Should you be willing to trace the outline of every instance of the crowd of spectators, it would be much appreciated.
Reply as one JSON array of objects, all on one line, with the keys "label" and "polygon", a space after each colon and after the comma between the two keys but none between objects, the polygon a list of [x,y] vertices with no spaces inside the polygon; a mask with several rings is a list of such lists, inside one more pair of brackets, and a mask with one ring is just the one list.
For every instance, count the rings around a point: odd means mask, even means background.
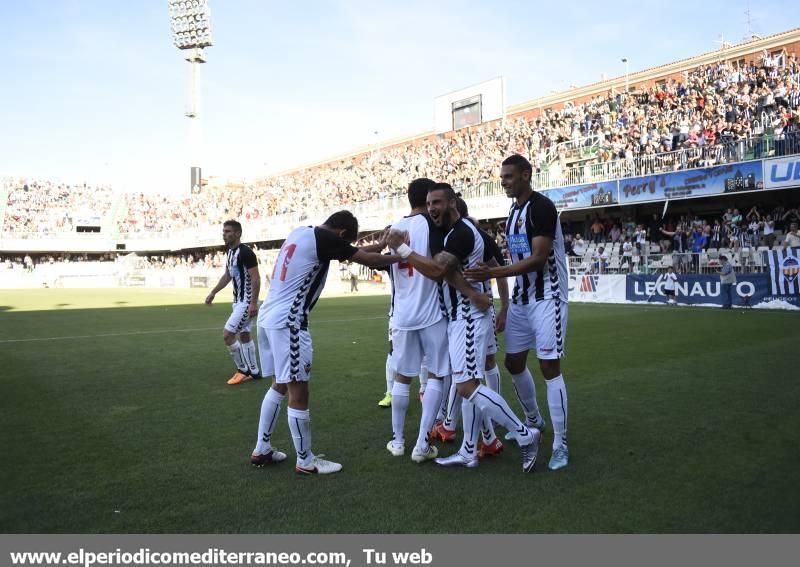
[{"label": "crowd of spectators", "polygon": [[786,246],[800,246],[800,208],[778,205],[768,210],[753,206],[744,214],[736,207],[711,215],[697,215],[690,210],[685,214],[663,218],[655,213],[648,220],[613,216],[587,215],[583,221],[562,223],[567,254],[576,258],[577,264],[588,265],[597,272],[607,268],[610,255],[620,256],[620,265],[632,270],[635,256],[672,254],[675,269],[679,272],[697,271],[700,254],[727,248],[737,254],[744,250],[754,251],[760,248],[773,249],[776,245],[778,233],[782,235],[782,244]]},{"label": "crowd of spectators", "polygon": [[[458,188],[497,180],[501,159],[515,152],[528,157],[538,173],[549,166],[548,183],[563,179],[589,181],[592,167],[612,162],[619,165],[618,175],[646,174],[662,170],[701,166],[744,159],[747,148],[756,159],[768,149],[777,154],[800,150],[800,68],[796,55],[783,52],[775,56],[767,54],[745,65],[725,63],[703,66],[685,74],[681,80],[671,79],[647,88],[633,88],[630,93],[612,91],[579,104],[568,103],[560,110],[547,109],[533,121],[521,117],[393,147],[378,150],[280,176],[259,180],[239,191],[211,190],[179,200],[139,195],[129,199],[129,215],[120,225],[122,231],[160,231],[172,228],[215,225],[232,216],[249,221],[273,215],[321,210],[402,194],[411,179],[422,176],[445,180]],[[578,149],[583,152],[577,162],[568,161],[569,152]],[[581,179],[566,175],[571,168],[580,169]],[[757,140],[746,147],[742,142],[746,140]],[[761,140],[768,135],[769,149]]]},{"label": "crowd of spectators", "polygon": [[82,224],[88,226],[99,226],[101,219],[109,212],[112,202],[112,189],[108,186],[97,186],[86,184],[69,184],[48,180],[26,179],[2,179],[2,183],[7,192],[3,231],[7,233],[28,232],[42,234],[68,232],[74,231]]},{"label": "crowd of spectators", "polygon": [[[535,181],[550,184],[596,180],[599,175],[633,175],[733,161],[751,157],[800,151],[800,64],[795,53],[764,54],[747,63],[722,62],[697,68],[676,79],[663,80],[649,87],[635,86],[628,92],[611,91],[579,103],[568,102],[559,109],[544,109],[533,119],[518,117],[363,153],[285,174],[253,181],[240,188],[207,188],[189,196],[134,194],[125,196],[127,211],[116,227],[124,234],[160,232],[215,226],[232,217],[248,223],[286,213],[301,215],[402,194],[412,178],[424,176],[449,182],[458,189],[498,179],[500,161],[514,152],[526,156],[541,175]],[[58,232],[73,229],[76,211],[87,207],[101,216],[109,211],[112,192],[103,188],[34,181],[16,184],[8,192],[4,231]]]}]

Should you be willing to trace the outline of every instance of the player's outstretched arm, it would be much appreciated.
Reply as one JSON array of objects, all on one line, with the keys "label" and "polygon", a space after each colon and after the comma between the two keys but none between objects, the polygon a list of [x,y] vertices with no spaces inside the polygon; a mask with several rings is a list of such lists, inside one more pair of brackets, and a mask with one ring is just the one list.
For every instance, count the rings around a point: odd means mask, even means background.
[{"label": "player's outstretched arm", "polygon": [[479,264],[465,270],[465,277],[470,281],[485,281],[492,278],[510,277],[538,271],[544,267],[552,250],[553,242],[552,238],[545,236],[536,236],[532,242],[532,254],[528,257],[508,265],[492,267],[486,264]]},{"label": "player's outstretched arm", "polygon": [[379,268],[400,261],[401,257],[394,255],[388,255],[372,252],[366,252],[362,249],[359,249],[350,259],[354,262],[373,268]]},{"label": "player's outstretched arm", "polygon": [[226,286],[232,280],[226,268],[225,272],[217,284],[212,290],[206,298],[204,302],[208,305],[211,305],[213,301],[216,294]]}]

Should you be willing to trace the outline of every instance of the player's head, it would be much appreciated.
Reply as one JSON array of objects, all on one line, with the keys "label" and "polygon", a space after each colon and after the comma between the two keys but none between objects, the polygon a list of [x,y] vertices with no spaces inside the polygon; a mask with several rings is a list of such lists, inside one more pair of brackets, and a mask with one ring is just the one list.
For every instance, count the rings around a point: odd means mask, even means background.
[{"label": "player's head", "polygon": [[412,209],[422,208],[426,207],[426,201],[428,192],[435,183],[433,180],[426,178],[417,178],[410,182],[408,188],[408,196],[409,204]]},{"label": "player's head", "polygon": [[333,214],[323,223],[325,227],[332,230],[341,237],[351,243],[356,241],[358,237],[359,226],[357,218],[349,211],[343,210]]},{"label": "player's head", "polygon": [[452,187],[446,183],[435,183],[429,190],[426,201],[428,212],[431,218],[437,226],[449,229],[459,219],[459,215],[456,205],[457,196]]},{"label": "player's head", "polygon": [[515,154],[503,160],[501,168],[501,184],[509,198],[517,198],[526,191],[530,190],[530,186],[532,174],[532,167],[529,161],[524,157],[518,154]]},{"label": "player's head", "polygon": [[237,244],[241,238],[242,234],[242,226],[237,220],[228,220],[223,223],[223,239],[225,244],[229,246]]},{"label": "player's head", "polygon": [[721,256],[719,257],[722,262],[727,262],[728,260],[727,256],[723,255],[719,255]]},{"label": "player's head", "polygon": [[469,216],[469,212],[467,203],[462,197],[460,193],[456,193],[456,208],[461,218],[465,218]]},{"label": "player's head", "polygon": [[672,273],[674,270],[672,266],[668,266],[667,271],[669,272],[667,273]]}]

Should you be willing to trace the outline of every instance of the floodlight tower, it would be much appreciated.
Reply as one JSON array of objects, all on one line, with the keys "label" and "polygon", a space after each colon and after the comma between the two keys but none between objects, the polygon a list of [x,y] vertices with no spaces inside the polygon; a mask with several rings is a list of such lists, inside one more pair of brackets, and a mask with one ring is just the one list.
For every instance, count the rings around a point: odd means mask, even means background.
[{"label": "floodlight tower", "polygon": [[184,114],[191,120],[190,157],[190,186],[192,191],[199,191],[201,178],[200,157],[202,142],[202,132],[200,118],[200,94],[199,90],[200,70],[200,64],[206,63],[203,48],[213,45],[210,24],[210,14],[207,0],[168,0],[169,8],[170,22],[174,45],[184,53],[184,57],[191,65],[191,101],[190,110]]}]

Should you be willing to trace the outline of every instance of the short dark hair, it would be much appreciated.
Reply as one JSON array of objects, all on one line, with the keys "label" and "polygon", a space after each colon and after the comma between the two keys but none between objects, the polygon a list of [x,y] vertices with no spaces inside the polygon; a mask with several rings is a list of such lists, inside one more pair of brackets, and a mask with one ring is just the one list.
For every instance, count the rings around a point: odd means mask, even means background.
[{"label": "short dark hair", "polygon": [[448,200],[452,200],[457,198],[456,192],[450,184],[446,183],[435,183],[429,188],[428,192],[438,191],[440,190],[445,191]]},{"label": "short dark hair", "polygon": [[411,208],[425,207],[427,194],[429,190],[436,183],[432,180],[424,177],[415,179],[409,183],[407,195]]},{"label": "short dark hair", "polygon": [[359,228],[358,220],[350,211],[342,210],[331,215],[323,224],[328,227],[339,230],[344,229],[345,231],[343,238],[351,242],[357,240],[358,236]]},{"label": "short dark hair", "polygon": [[242,226],[238,221],[234,220],[228,220],[223,223],[223,227],[232,227],[235,232],[242,233]]},{"label": "short dark hair", "polygon": [[727,256],[723,255],[720,255],[720,260],[726,261],[728,260]]},{"label": "short dark hair", "polygon": [[469,213],[468,206],[465,200],[462,198],[460,192],[456,198],[456,208],[460,216],[464,218],[468,217]]},{"label": "short dark hair", "polygon": [[523,156],[518,154],[513,154],[515,155],[510,156],[503,161],[501,165],[511,165],[516,166],[522,173],[527,172],[532,175],[532,167],[529,161]]}]

